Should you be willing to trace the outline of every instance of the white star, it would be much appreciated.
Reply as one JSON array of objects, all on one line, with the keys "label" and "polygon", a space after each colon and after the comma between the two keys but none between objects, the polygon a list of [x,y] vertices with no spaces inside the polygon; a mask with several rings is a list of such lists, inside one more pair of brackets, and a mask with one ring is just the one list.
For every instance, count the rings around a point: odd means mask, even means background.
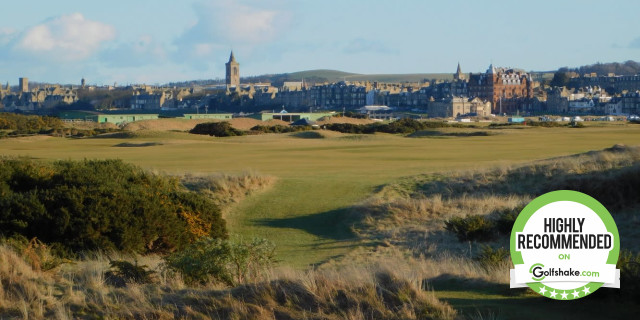
[{"label": "white star", "polygon": [[548,291],[546,290],[544,285],[540,287],[539,293],[543,295]]},{"label": "white star", "polygon": [[555,298],[555,297],[557,294],[555,290],[551,291],[550,292],[550,296],[551,298]]},{"label": "white star", "polygon": [[590,293],[590,289],[589,288],[585,286],[586,287],[582,290],[580,291],[583,291],[585,294],[586,295]]},{"label": "white star", "polygon": [[567,299],[568,297],[568,292],[567,294],[564,290],[562,294],[561,292],[562,299]]},{"label": "white star", "polygon": [[574,298],[578,298],[579,296],[579,292],[577,290],[573,290],[575,291],[571,293],[574,295]]}]

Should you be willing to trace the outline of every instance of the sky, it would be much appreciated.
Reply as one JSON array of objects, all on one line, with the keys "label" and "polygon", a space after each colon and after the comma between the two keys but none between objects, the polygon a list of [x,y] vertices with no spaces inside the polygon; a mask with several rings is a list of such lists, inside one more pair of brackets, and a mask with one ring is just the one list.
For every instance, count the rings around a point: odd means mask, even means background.
[{"label": "sky", "polygon": [[393,1],[359,0],[120,0],[100,1],[72,0],[26,0],[2,2],[0,13],[0,82],[16,85],[19,77],[27,77],[32,81],[55,83],[79,83],[83,76],[89,84],[161,84],[177,81],[224,78],[224,64],[233,50],[243,76],[291,72],[316,69],[329,69],[368,74],[391,73],[454,73],[459,61],[464,72],[484,72],[491,63],[497,66],[542,71],[602,62],[640,61],[640,20],[637,15],[640,5],[636,0],[590,1],[537,0],[533,1],[397,0]]}]

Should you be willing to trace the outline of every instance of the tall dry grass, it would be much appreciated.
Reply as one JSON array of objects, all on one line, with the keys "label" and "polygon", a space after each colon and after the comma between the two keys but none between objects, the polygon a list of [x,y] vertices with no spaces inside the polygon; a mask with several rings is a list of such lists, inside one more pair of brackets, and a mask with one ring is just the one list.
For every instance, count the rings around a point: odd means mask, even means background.
[{"label": "tall dry grass", "polygon": [[163,273],[159,257],[116,257],[136,259],[156,269],[158,276],[153,283],[141,284],[130,283],[121,288],[108,285],[104,277],[110,257],[105,254],[95,254],[87,259],[64,265],[48,271],[37,270],[25,260],[21,253],[7,245],[0,245],[0,318],[46,319],[107,318],[130,319],[171,319],[175,318],[194,319],[272,319],[276,318],[301,319],[454,319],[457,313],[449,305],[438,300],[433,292],[422,290],[419,282],[406,272],[409,268],[399,268],[397,264],[377,267],[370,265],[365,268],[331,268],[305,272],[288,269],[272,270],[269,279],[255,283],[246,283],[232,289],[213,284],[185,288],[178,275]]},{"label": "tall dry grass", "polygon": [[188,189],[192,191],[204,194],[210,198],[226,213],[231,205],[238,203],[247,196],[255,192],[263,191],[273,185],[277,179],[273,176],[267,175],[263,175],[253,172],[247,172],[237,175],[221,174],[203,175],[185,174],[178,177],[182,184]]}]

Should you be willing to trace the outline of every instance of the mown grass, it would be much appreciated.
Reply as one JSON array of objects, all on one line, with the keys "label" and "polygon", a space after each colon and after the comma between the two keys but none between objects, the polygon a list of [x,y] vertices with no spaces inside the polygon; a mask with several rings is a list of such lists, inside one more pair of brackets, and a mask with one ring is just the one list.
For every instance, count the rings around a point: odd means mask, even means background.
[{"label": "mown grass", "polygon": [[[343,255],[363,243],[351,234],[348,227],[349,217],[344,214],[351,206],[365,199],[380,186],[395,181],[401,177],[431,172],[483,168],[506,165],[605,148],[617,143],[636,144],[640,126],[615,126],[576,128],[531,128],[527,130],[502,129],[498,135],[469,137],[450,139],[412,139],[386,134],[378,134],[362,139],[353,139],[354,135],[332,135],[324,139],[302,139],[285,135],[268,135],[222,138],[196,136],[178,132],[137,132],[122,138],[115,137],[84,139],[43,138],[39,139],[20,138],[0,140],[0,153],[4,155],[25,156],[47,160],[97,158],[119,158],[150,169],[174,175],[223,173],[232,174],[254,171],[277,179],[273,187],[264,192],[248,198],[232,208],[227,215],[230,231],[251,237],[258,236],[272,240],[278,247],[278,257],[283,264],[303,267]],[[113,147],[122,143],[159,143],[151,147],[137,148]]]}]

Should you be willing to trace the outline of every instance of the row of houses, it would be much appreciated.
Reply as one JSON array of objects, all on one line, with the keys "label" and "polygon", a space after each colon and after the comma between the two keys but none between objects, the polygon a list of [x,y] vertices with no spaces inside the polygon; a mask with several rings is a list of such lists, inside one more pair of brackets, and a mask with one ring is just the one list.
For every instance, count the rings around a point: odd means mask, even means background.
[{"label": "row of houses", "polygon": [[607,91],[600,87],[589,87],[582,89],[569,89],[565,87],[559,88],[557,87],[550,90],[546,102],[546,108],[548,112],[559,114],[587,114],[628,115],[636,115],[640,114],[640,91],[625,92],[613,95],[610,95]]},{"label": "row of houses", "polygon": [[29,83],[27,78],[20,78],[18,90],[14,93],[8,83],[4,88],[0,88],[0,106],[7,111],[34,111],[43,108],[50,108],[62,104],[70,104],[78,101],[78,96],[76,90],[58,85],[51,85],[29,89]]},{"label": "row of houses", "polygon": [[570,78],[568,85],[568,87],[573,88],[602,87],[612,93],[620,93],[640,90],[640,75],[617,75],[612,73],[605,75],[599,75],[595,73],[589,73],[591,74],[576,75]]}]

